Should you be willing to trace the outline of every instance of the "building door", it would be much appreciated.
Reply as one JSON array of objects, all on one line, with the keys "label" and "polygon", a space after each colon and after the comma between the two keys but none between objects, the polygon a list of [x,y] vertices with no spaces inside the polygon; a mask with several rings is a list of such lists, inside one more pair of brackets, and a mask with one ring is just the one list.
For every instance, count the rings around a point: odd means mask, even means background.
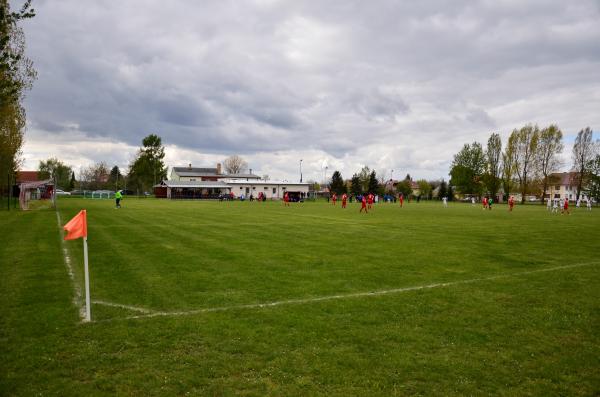
[{"label": "building door", "polygon": [[249,187],[247,187],[246,186],[245,191],[246,196],[248,196],[250,191]]}]

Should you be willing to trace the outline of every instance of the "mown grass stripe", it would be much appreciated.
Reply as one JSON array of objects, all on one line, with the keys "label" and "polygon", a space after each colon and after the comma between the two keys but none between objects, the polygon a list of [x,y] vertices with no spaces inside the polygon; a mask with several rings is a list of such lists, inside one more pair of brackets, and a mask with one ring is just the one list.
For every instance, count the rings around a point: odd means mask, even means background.
[{"label": "mown grass stripe", "polygon": [[207,308],[194,310],[169,312],[163,311],[153,311],[149,309],[133,306],[123,305],[115,303],[97,301],[96,303],[117,307],[125,308],[134,311],[146,312],[146,314],[100,320],[99,322],[108,322],[118,320],[143,319],[145,318],[175,316],[185,316],[206,313],[234,310],[264,308],[284,305],[301,304],[333,300],[380,296],[420,290],[454,286],[455,285],[468,284],[485,281],[490,281],[505,278],[516,277],[524,275],[561,270],[593,265],[600,263],[600,262],[589,262],[534,270],[493,276],[448,282],[442,282],[425,285],[375,291],[341,294],[301,299],[294,299],[278,301],[230,306]]}]

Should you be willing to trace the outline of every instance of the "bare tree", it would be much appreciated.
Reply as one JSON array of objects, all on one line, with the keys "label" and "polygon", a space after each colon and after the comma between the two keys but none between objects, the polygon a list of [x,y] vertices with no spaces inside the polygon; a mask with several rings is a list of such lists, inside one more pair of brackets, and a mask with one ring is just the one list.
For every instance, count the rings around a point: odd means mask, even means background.
[{"label": "bare tree", "polygon": [[502,181],[504,193],[507,198],[510,194],[510,191],[512,187],[515,170],[515,157],[517,142],[517,135],[515,130],[510,136],[508,142],[502,155]]},{"label": "bare tree", "polygon": [[542,177],[542,184],[543,188],[542,192],[541,203],[543,205],[549,182],[549,175],[560,167],[560,161],[558,156],[562,151],[564,147],[562,140],[563,135],[561,130],[555,125],[550,125],[549,127],[542,129],[539,135],[539,140],[536,155],[536,163],[539,172]]},{"label": "bare tree", "polygon": [[107,188],[108,181],[110,176],[110,170],[105,162],[98,162],[100,163],[93,164],[83,169],[81,175],[81,181],[83,182],[86,189],[95,190]]},{"label": "bare tree", "polygon": [[228,174],[238,174],[242,171],[246,169],[248,165],[246,161],[238,155],[232,155],[224,160],[223,165]]},{"label": "bare tree", "polygon": [[589,126],[579,132],[576,138],[572,154],[573,158],[574,168],[578,174],[577,179],[577,201],[579,198],[588,165],[594,157],[596,149],[593,140],[593,132]]},{"label": "bare tree", "polygon": [[516,144],[515,163],[515,169],[519,178],[521,194],[522,194],[521,203],[525,202],[529,180],[531,173],[535,171],[536,150],[539,138],[539,130],[538,126],[526,125],[518,131],[514,129],[513,133],[517,136]]}]

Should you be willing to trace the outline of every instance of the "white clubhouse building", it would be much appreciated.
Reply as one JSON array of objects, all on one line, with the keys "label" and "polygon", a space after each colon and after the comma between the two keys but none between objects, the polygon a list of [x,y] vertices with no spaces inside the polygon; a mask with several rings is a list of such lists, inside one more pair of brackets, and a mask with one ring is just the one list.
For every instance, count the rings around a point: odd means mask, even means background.
[{"label": "white clubhouse building", "polygon": [[154,187],[156,197],[175,199],[211,199],[227,196],[235,198],[258,198],[261,192],[268,199],[282,199],[286,191],[294,199],[306,198],[310,189],[308,183],[271,180],[263,180],[260,176],[253,174],[251,169],[249,173],[239,174],[224,174],[219,163],[216,168],[194,168],[191,164],[187,167],[173,167],[170,175],[170,179],[162,182]]}]

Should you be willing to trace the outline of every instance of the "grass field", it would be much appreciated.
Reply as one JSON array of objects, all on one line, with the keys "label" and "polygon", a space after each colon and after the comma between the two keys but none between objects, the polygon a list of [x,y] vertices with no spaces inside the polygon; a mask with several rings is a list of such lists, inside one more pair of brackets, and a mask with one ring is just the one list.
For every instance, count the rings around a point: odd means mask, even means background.
[{"label": "grass field", "polygon": [[[500,204],[490,212],[469,204],[411,203],[407,205],[379,204],[370,214],[359,214],[355,203],[346,210],[323,203],[304,203],[285,208],[279,203],[182,202],[150,199],[124,201],[122,210],[114,210],[112,200],[59,199],[59,213],[62,225],[84,207],[88,212],[93,323],[81,323],[79,311],[82,304],[75,291],[83,286],[81,240],[62,243],[55,211],[1,212],[0,278],[0,395],[340,395],[599,395],[600,387],[600,211],[575,210],[570,216],[551,215],[541,206],[517,206],[513,214]],[[65,263],[64,249],[75,272],[71,281]]]}]

